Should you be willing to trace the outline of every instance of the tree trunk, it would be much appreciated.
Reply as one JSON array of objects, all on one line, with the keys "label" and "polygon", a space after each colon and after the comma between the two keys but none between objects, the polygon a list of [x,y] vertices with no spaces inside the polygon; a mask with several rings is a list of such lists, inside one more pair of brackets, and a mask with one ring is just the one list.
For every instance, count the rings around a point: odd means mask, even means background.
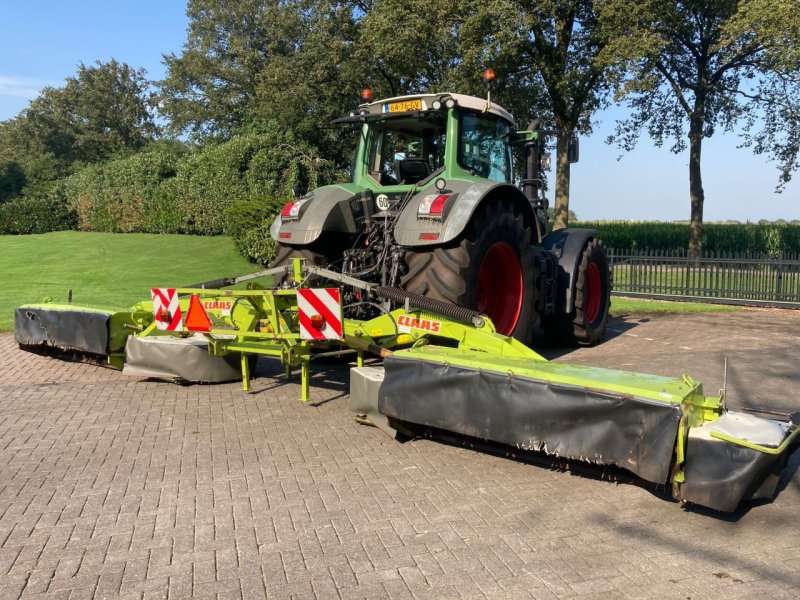
[{"label": "tree trunk", "polygon": [[702,117],[690,117],[690,130],[689,135],[690,145],[689,168],[689,176],[691,211],[690,237],[688,250],[691,257],[700,258],[702,251],[704,192],[702,183],[701,168],[702,132],[703,122]]},{"label": "tree trunk", "polygon": [[569,215],[570,169],[571,165],[568,159],[568,147],[570,136],[568,133],[564,133],[561,127],[557,135],[556,162],[555,195],[554,217],[553,230],[563,229],[568,227]]}]

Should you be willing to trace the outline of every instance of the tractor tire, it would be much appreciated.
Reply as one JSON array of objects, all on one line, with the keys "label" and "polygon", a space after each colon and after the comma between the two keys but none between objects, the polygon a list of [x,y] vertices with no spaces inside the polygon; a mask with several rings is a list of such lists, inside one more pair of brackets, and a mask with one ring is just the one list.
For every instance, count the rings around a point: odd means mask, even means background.
[{"label": "tractor tire", "polygon": [[480,208],[473,217],[464,235],[453,245],[426,250],[411,250],[406,253],[407,274],[401,280],[402,287],[409,291],[480,311],[490,317],[498,332],[511,336],[525,343],[529,343],[537,321],[538,281],[538,268],[534,259],[534,250],[531,244],[532,231],[510,202],[505,201]]},{"label": "tractor tire", "polygon": [[[327,266],[330,262],[325,255],[317,253],[307,248],[297,248],[276,244],[276,258],[269,264],[269,268],[288,265],[295,258],[304,258],[306,261],[315,266]],[[275,287],[281,287],[286,283],[292,279],[291,273],[287,273],[280,277],[275,277]]]},{"label": "tractor tire", "polygon": [[604,245],[599,240],[590,239],[584,247],[575,280],[575,287],[573,291],[574,306],[570,314],[547,317],[543,323],[546,334],[549,339],[571,345],[593,345],[601,341],[606,332],[610,302],[611,287],[609,265]]}]

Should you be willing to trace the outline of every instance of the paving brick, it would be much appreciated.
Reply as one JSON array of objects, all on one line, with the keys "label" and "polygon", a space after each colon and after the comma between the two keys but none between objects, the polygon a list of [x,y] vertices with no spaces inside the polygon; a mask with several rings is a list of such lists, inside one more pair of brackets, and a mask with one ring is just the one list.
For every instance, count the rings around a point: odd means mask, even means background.
[{"label": "paving brick", "polygon": [[[395,598],[686,598],[796,598],[800,584],[799,546],[794,531],[800,496],[798,477],[784,477],[779,498],[722,518],[704,511],[686,510],[641,487],[576,476],[426,439],[397,443],[378,430],[354,424],[346,408],[347,370],[340,366],[322,366],[314,378],[314,405],[300,405],[298,382],[283,383],[278,366],[262,359],[252,394],[242,394],[238,384],[182,387],[154,381],[141,381],[94,365],[63,362],[19,351],[8,334],[0,335],[0,598]],[[741,343],[727,346],[748,360],[771,355],[775,364],[800,350],[800,318],[782,313],[749,312],[747,317],[701,317],[687,324],[667,317],[624,326],[647,328],[666,339],[697,339],[702,325],[709,333],[686,358],[696,377],[714,390],[722,371],[704,355],[724,346],[723,332],[742,331]],[[654,352],[640,336],[627,351],[617,339],[563,356],[559,360],[664,372],[678,357]],[[758,381],[764,401],[783,396],[779,390],[797,389],[800,374],[773,370]],[[730,391],[752,390],[733,376]],[[786,473],[798,471],[800,453],[794,454]],[[776,322],[785,335],[770,343]],[[720,326],[713,318],[733,319]]]}]

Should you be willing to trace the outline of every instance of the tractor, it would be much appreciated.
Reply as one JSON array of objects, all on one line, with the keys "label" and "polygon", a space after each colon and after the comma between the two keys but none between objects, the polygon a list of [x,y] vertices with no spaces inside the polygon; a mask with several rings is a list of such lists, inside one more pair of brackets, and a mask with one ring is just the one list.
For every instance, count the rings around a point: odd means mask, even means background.
[{"label": "tractor", "polygon": [[[602,339],[607,325],[611,283],[606,252],[594,229],[564,229],[548,233],[543,171],[549,155],[543,153],[546,134],[536,119],[525,131],[516,128],[514,116],[491,100],[454,93],[427,93],[373,101],[370,88],[362,91],[363,104],[333,124],[356,126],[358,134],[350,181],[300,193],[284,206],[269,231],[278,248],[272,267],[288,265],[294,258],[381,286],[397,287],[426,297],[473,309],[490,317],[498,331],[529,345],[536,327],[542,325],[550,339],[591,345]],[[379,307],[356,288],[345,288],[346,317],[372,318]],[[516,178],[513,160],[515,146],[522,149],[521,177]],[[569,151],[571,163],[577,161],[577,139],[573,139]]]}]

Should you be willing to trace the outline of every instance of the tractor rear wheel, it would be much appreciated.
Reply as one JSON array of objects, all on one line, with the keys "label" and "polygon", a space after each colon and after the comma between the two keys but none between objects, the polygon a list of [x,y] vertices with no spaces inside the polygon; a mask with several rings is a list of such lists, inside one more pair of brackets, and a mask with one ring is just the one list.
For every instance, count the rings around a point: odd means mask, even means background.
[{"label": "tractor rear wheel", "polygon": [[531,245],[531,228],[524,223],[523,217],[509,201],[487,205],[477,212],[459,242],[453,245],[426,250],[408,251],[405,258],[408,270],[401,283],[406,290],[480,311],[490,317],[498,332],[514,337],[524,343],[529,343],[537,318],[537,292],[538,269],[534,260],[534,250]]},{"label": "tractor rear wheel", "polygon": [[608,260],[604,245],[599,240],[590,239],[584,247],[576,275],[573,293],[574,307],[570,314],[548,317],[544,322],[545,330],[549,338],[572,344],[591,345],[601,340],[606,331],[610,302],[610,274]]},{"label": "tractor rear wheel", "polygon": [[[289,265],[294,258],[304,258],[310,265],[317,266],[328,266],[329,260],[325,255],[317,253],[307,248],[297,248],[276,244],[276,257],[269,265],[270,268],[281,266]],[[292,278],[291,273],[275,278],[275,286],[279,287]]]}]

